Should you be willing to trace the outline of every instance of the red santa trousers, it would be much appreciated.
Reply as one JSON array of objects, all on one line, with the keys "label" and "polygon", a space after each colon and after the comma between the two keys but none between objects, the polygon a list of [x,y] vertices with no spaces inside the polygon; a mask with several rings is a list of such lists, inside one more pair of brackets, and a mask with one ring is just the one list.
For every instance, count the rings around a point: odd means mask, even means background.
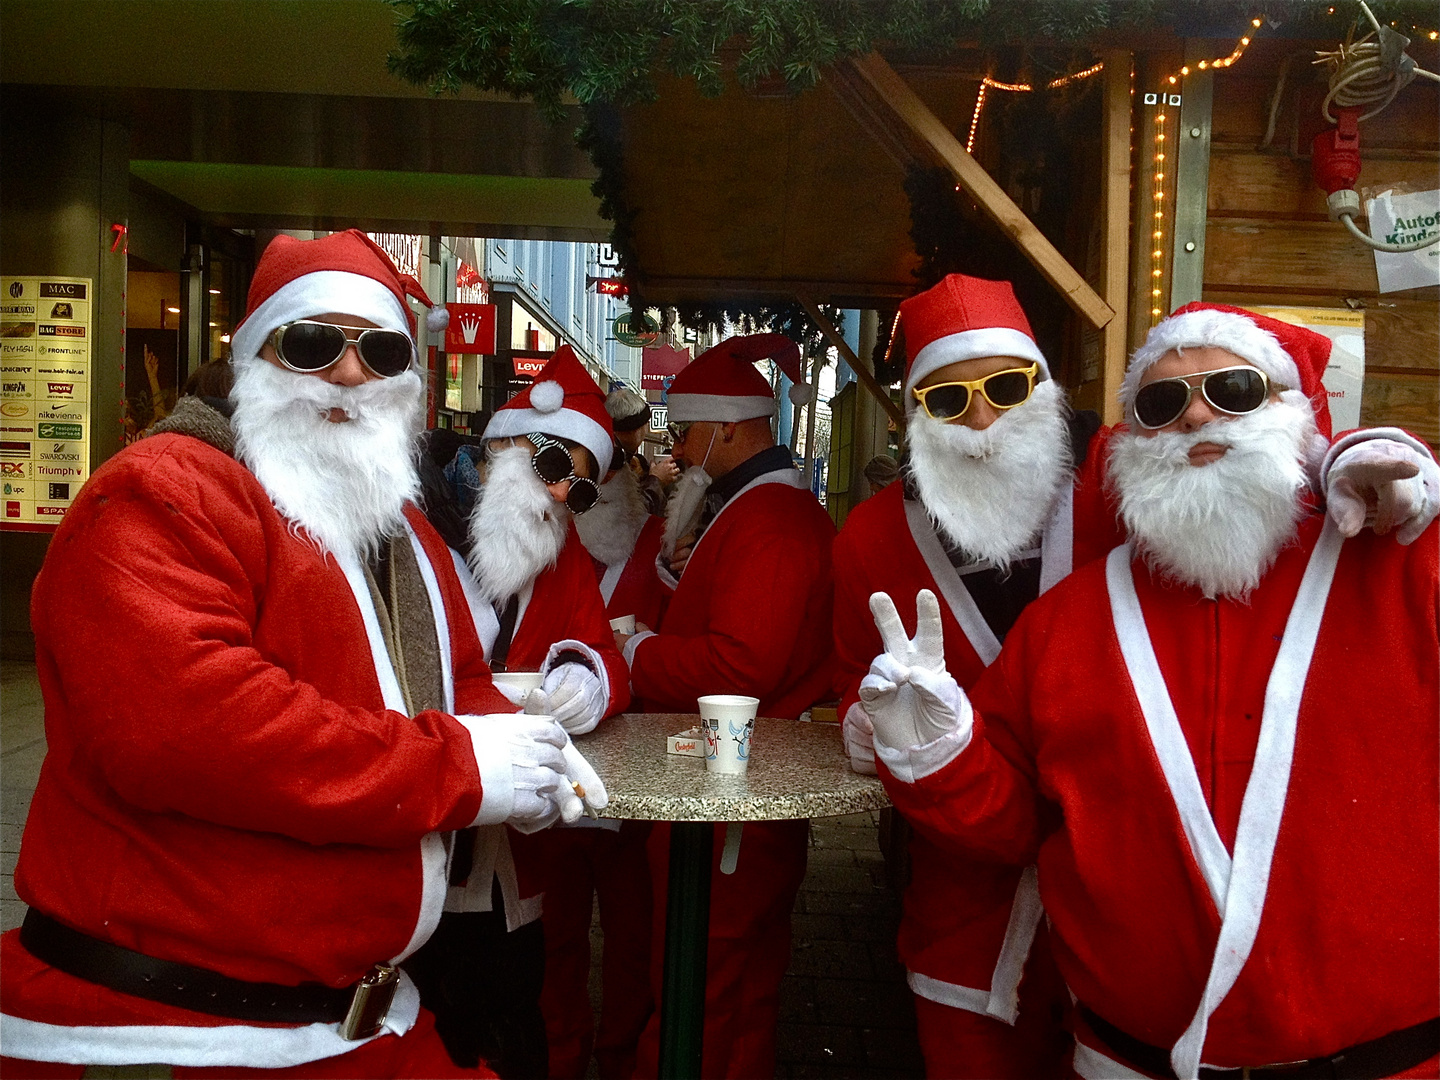
[{"label": "red santa trousers", "polygon": [[[453,1064],[435,1030],[433,1015],[423,1007],[413,1028],[402,1037],[389,1035],[364,1043],[348,1053],[286,1068],[204,1067],[174,1066],[171,1073],[177,1080],[264,1077],[279,1080],[376,1080],[380,1078],[403,1078],[407,1080],[459,1080],[465,1078],[489,1080],[497,1075],[482,1064],[476,1069],[461,1068]],[[7,1080],[79,1080],[87,1066],[0,1057],[0,1075]]]},{"label": "red santa trousers", "polygon": [[[774,1076],[780,983],[788,966],[791,940],[790,917],[805,872],[809,820],[745,822],[735,873],[722,875],[718,864],[723,851],[725,826],[715,826],[701,1075],[709,1080],[766,1078]],[[640,1041],[635,1076],[640,1080],[658,1076],[660,1017],[659,1003],[663,967],[670,825],[661,823],[651,833],[649,848],[655,903],[655,929],[651,968],[657,1007]]]},{"label": "red santa trousers", "polygon": [[1019,1014],[1013,1026],[991,1017],[942,1004],[914,994],[918,1034],[929,1080],[1049,1080],[1070,1075],[1071,1036],[1061,1028],[1068,996],[1052,955],[1046,926],[1042,922],[1031,948],[1019,988]]},{"label": "red santa trousers", "polygon": [[[618,832],[599,828],[548,829],[525,839],[538,847],[539,862],[547,867],[544,890],[545,978],[541,998],[549,1050],[549,1076],[554,1080],[581,1080],[586,1074],[593,1049],[602,1080],[627,1080],[633,1072],[637,1043],[652,1011],[650,971],[652,893],[646,851],[650,823],[626,821]],[[589,998],[591,906],[598,897],[604,942],[602,956],[602,1004],[597,1031]]]}]

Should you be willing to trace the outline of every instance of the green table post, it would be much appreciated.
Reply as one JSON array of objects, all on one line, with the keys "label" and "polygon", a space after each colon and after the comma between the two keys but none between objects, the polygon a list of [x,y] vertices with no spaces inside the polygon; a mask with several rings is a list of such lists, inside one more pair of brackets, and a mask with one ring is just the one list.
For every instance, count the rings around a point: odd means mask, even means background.
[{"label": "green table post", "polygon": [[659,1075],[662,1080],[699,1080],[701,1074],[712,855],[714,824],[707,822],[676,822],[671,825],[668,883],[668,906],[661,1004]]}]

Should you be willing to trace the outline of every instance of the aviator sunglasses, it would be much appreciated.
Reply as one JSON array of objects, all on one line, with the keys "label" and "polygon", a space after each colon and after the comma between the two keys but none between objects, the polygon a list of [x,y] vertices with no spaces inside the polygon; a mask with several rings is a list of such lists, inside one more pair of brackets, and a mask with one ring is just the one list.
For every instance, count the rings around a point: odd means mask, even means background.
[{"label": "aviator sunglasses", "polygon": [[531,433],[526,437],[537,447],[531,458],[532,469],[546,485],[555,485],[567,481],[571,482],[564,503],[573,515],[581,515],[593,507],[599,498],[598,486],[594,480],[576,475],[574,471],[574,462],[569,449],[561,441],[540,433]]},{"label": "aviator sunglasses", "polygon": [[1134,403],[1136,419],[1141,427],[1151,430],[1162,428],[1176,421],[1186,412],[1197,388],[1205,401],[1217,411],[1230,415],[1241,415],[1255,411],[1266,401],[1271,389],[1268,377],[1259,369],[1248,366],[1234,366],[1153,381],[1139,388]]},{"label": "aviator sunglasses", "polygon": [[[279,326],[271,335],[270,342],[279,360],[288,368],[296,372],[315,373],[326,370],[340,361],[349,345],[354,344],[364,366],[376,375],[386,378],[401,375],[410,368],[414,352],[410,338],[398,330],[379,328],[362,329],[309,320],[301,320]],[[358,329],[358,337],[351,338],[347,334]]]},{"label": "aviator sunglasses", "polygon": [[958,421],[967,411],[977,391],[995,409],[1005,411],[1024,403],[1032,395],[1038,368],[1038,363],[1031,363],[1028,367],[1007,369],[974,380],[940,383],[911,392],[930,418],[944,422]]}]

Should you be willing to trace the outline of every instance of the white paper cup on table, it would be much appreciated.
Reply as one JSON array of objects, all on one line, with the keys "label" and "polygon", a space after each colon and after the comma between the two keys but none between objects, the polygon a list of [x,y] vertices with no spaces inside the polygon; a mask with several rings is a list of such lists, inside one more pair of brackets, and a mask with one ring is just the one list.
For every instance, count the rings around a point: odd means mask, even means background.
[{"label": "white paper cup on table", "polygon": [[730,775],[741,775],[745,773],[749,762],[754,724],[760,699],[739,695],[708,695],[697,698],[706,745],[706,767],[708,772]]},{"label": "white paper cup on table", "polygon": [[493,672],[492,677],[494,682],[510,700],[517,704],[523,703],[529,692],[542,687],[543,677],[540,672],[517,671]]},{"label": "white paper cup on table", "polygon": [[636,622],[634,614],[617,617],[610,620],[609,624],[612,630],[628,635],[633,635],[636,631]]}]

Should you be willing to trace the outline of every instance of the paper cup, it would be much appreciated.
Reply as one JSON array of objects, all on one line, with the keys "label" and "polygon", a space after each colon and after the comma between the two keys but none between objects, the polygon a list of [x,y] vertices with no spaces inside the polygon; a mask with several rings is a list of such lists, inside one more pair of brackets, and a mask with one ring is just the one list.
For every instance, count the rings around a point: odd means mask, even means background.
[{"label": "paper cup", "polygon": [[609,624],[612,629],[623,634],[632,635],[636,632],[636,621],[634,615],[625,615],[610,620]]},{"label": "paper cup", "polygon": [[492,678],[497,685],[508,687],[520,692],[521,700],[531,690],[541,687],[543,680],[542,674],[538,672],[515,671],[493,673]]},{"label": "paper cup", "polygon": [[759,702],[758,698],[736,695],[709,695],[698,698],[698,704],[706,746],[706,766],[708,772],[730,775],[745,774],[749,762],[754,724]]}]

